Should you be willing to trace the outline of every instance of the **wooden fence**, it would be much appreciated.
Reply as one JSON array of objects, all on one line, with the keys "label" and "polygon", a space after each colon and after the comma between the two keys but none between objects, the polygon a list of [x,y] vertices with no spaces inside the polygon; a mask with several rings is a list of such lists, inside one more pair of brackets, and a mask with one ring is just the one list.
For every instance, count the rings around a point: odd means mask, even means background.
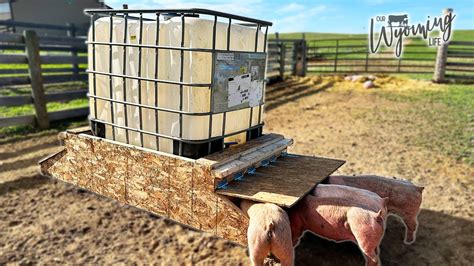
[{"label": "wooden fence", "polygon": [[427,74],[432,74],[434,70],[434,65],[436,54],[436,50],[432,49],[428,51],[416,51],[420,49],[426,48],[426,44],[406,44],[404,47],[405,50],[402,58],[395,58],[393,50],[386,49],[374,54],[370,53],[366,38],[351,38],[349,39],[332,39],[312,40],[307,43],[308,72],[317,73],[404,73]]},{"label": "wooden fence", "polygon": [[466,82],[470,83],[474,82],[474,42],[462,41],[453,41],[448,44],[446,63],[444,73],[444,80],[449,81],[455,81]]},{"label": "wooden fence", "polygon": [[[74,32],[70,32],[70,37],[44,36],[37,36],[34,30],[26,30],[23,34],[11,33],[0,33],[0,40],[0,80],[0,86],[23,85],[31,84],[31,95],[17,96],[0,96],[0,106],[16,106],[33,103],[35,110],[35,115],[29,115],[10,117],[0,117],[0,127],[24,125],[37,125],[41,128],[49,128],[49,122],[69,118],[88,115],[88,108],[80,108],[47,113],[46,103],[54,101],[65,101],[86,97],[87,88],[76,91],[61,92],[45,94],[44,84],[58,83],[87,80],[87,74],[81,64],[87,64],[85,38],[74,37]],[[71,67],[63,67],[65,65]]]},{"label": "wooden fence", "polygon": [[296,75],[303,76],[305,75],[304,71],[305,69],[304,65],[305,59],[305,42],[301,39],[289,40],[291,39],[276,39],[274,40],[269,40],[268,45],[268,57],[266,74],[268,81],[280,80],[289,75]]}]

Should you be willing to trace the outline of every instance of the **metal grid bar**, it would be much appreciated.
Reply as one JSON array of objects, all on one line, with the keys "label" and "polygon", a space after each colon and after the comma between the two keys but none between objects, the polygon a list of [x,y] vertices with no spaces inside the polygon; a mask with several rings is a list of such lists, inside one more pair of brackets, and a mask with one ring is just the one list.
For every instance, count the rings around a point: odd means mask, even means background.
[{"label": "metal grid bar", "polygon": [[[90,41],[86,41],[87,44],[103,45],[106,46],[111,45],[116,46],[135,47],[150,48],[155,48],[167,50],[176,50],[180,51],[182,50],[192,52],[214,53],[217,52],[226,52],[230,50],[224,49],[218,49],[200,48],[182,47],[170,46],[162,45],[140,44],[122,43],[116,42],[108,43],[110,42]],[[265,52],[243,51],[239,51],[239,53],[266,54]]]},{"label": "metal grid bar", "polygon": [[[113,13],[110,13],[110,17],[109,36],[109,41],[112,42],[113,40]],[[113,47],[110,43],[109,48],[109,72],[111,73],[113,72],[112,65],[112,47]],[[112,78],[113,77],[109,76],[109,96],[112,101],[113,100],[113,83]],[[114,111],[114,103],[111,101],[110,102],[111,121],[114,125],[114,116],[115,118]],[[114,126],[112,125],[112,139],[115,140],[115,130]]]},{"label": "metal grid bar", "polygon": [[[118,13],[167,13],[190,14],[199,14],[216,16],[221,17],[234,19],[246,22],[258,23],[265,26],[272,26],[271,22],[260,20],[242,16],[226,13],[212,10],[204,9],[194,8],[192,9],[120,9],[114,9],[113,12]],[[86,9],[84,12],[87,14],[109,14],[112,10],[102,9]]]},{"label": "metal grid bar", "polygon": [[[215,68],[214,64],[212,64],[211,78],[210,97],[210,105],[209,109],[211,114],[209,118],[209,132],[208,136],[209,140],[212,136],[213,118],[214,109],[213,107],[214,105],[214,101],[212,93],[212,89],[214,86],[214,80],[215,76],[214,74]],[[212,49],[216,49],[216,41],[217,21],[217,16],[214,16],[213,28],[212,35]],[[211,152],[212,144],[210,141],[208,144],[208,151],[209,155]],[[215,57],[214,59],[215,55],[213,53],[212,58],[212,59],[214,63]]]},{"label": "metal grid bar", "polygon": [[[159,43],[159,35],[160,31],[159,29],[160,25],[159,16],[160,18],[160,13],[156,13],[156,26],[155,43],[158,47]],[[159,49],[155,47],[155,61],[154,78],[158,80],[158,75]],[[159,99],[158,96],[159,93],[158,88],[158,82],[154,82],[154,86],[155,98],[154,100],[155,106],[158,106]],[[155,111],[155,130],[158,134],[159,130],[159,112],[156,108]],[[156,149],[159,150],[159,139],[160,138],[156,137]]]},{"label": "metal grid bar", "polygon": [[[185,52],[196,52],[211,53],[213,62],[218,52],[231,52],[261,54],[266,55],[266,48],[268,28],[271,23],[223,13],[219,12],[196,9],[186,10],[129,10],[124,6],[124,10],[87,10],[86,13],[91,15],[91,20],[93,36],[92,40],[87,42],[92,48],[94,61],[91,70],[87,70],[93,77],[94,88],[93,93],[88,95],[94,102],[94,110],[97,115],[97,100],[109,101],[112,110],[118,104],[123,105],[125,110],[125,126],[116,124],[113,110],[111,121],[104,121],[95,116],[91,121],[101,123],[112,127],[114,141],[115,139],[115,128],[125,129],[128,144],[129,142],[129,131],[139,132],[140,136],[140,145],[144,147],[144,135],[156,136],[156,147],[159,151],[159,142],[160,138],[178,141],[179,147],[178,154],[183,155],[183,143],[196,144],[207,143],[208,154],[212,150],[211,141],[222,139],[258,128],[262,127],[261,116],[263,101],[258,106],[258,124],[252,127],[254,107],[244,107],[250,109],[248,128],[226,134],[227,111],[215,112],[212,92],[214,85],[214,63],[212,64],[211,83],[202,83],[184,82],[184,68]],[[205,48],[185,47],[185,33],[186,17],[190,15],[203,14],[212,15],[214,19],[212,34],[212,48]],[[253,51],[231,50],[231,35],[233,19],[248,22],[254,22],[255,29],[255,43]],[[179,47],[173,46],[160,45],[160,16],[164,13],[172,13],[176,11],[177,15],[181,17],[181,42]],[[210,106],[208,112],[197,112],[183,111],[184,105],[184,87],[205,88],[210,91]],[[159,50],[179,51],[180,62],[179,81],[173,80],[159,79],[158,71],[159,65]],[[195,140],[183,139],[183,115],[196,116],[209,116],[208,138],[204,140]],[[159,107],[159,84],[179,85],[179,110]],[[175,113],[179,115],[179,137],[159,133],[159,112]],[[109,42],[96,41],[95,30],[95,19],[105,16],[110,16]],[[95,64],[95,45],[109,46],[109,67],[108,72],[97,70]],[[143,77],[142,72],[143,49],[153,49],[155,54],[154,78]],[[226,47],[222,49],[216,49],[217,25],[219,17],[228,18]],[[138,48],[138,68],[137,75],[127,74],[127,48]],[[143,97],[141,89],[143,81],[154,83],[155,100],[153,106],[142,103]],[[114,46],[123,48],[123,70],[121,74],[115,73],[112,68],[112,50]],[[144,20],[156,22],[155,44],[143,44]],[[113,17],[119,17],[123,19],[125,25],[123,43],[113,41]],[[109,82],[109,98],[97,96],[96,79],[98,75],[108,76]],[[128,23],[129,19],[139,20],[139,37],[138,44],[129,43],[128,37]],[[155,115],[155,132],[144,130],[143,108],[153,110]],[[128,80],[138,80],[138,103],[127,101],[127,84]],[[127,106],[136,106],[139,111],[139,128],[129,127]],[[213,120],[213,114],[223,114],[222,129],[222,134],[212,138]],[[113,77],[123,78],[123,100],[114,99]],[[259,34],[262,30],[262,26],[266,27],[262,52],[258,52]],[[144,18],[143,13],[155,13],[155,19]],[[129,15],[131,13],[138,13],[139,17]]]},{"label": "metal grid bar", "polygon": [[[115,127],[128,130],[137,132],[153,136],[172,140],[176,140],[184,143],[197,144],[201,144],[220,139],[225,138],[245,132],[249,130],[255,129],[260,127],[264,125],[265,124],[260,124],[252,127],[250,128],[243,129],[232,133],[226,134],[222,136],[213,137],[209,139],[199,140],[192,140],[180,139],[179,137],[175,137],[163,134],[156,133],[144,130],[137,129],[135,128],[122,126],[117,124],[114,124]],[[111,123],[104,120],[98,119],[91,119],[91,121],[95,122],[99,122],[104,124],[107,125],[112,125]]]},{"label": "metal grid bar", "polygon": [[[92,14],[91,18],[92,36],[92,40],[95,41],[96,37],[95,26],[95,22],[96,16]],[[96,63],[96,55],[95,44],[92,44],[92,55],[93,59],[92,66],[92,70],[95,71]],[[93,89],[94,95],[97,95],[97,88],[96,75],[97,74],[93,73]],[[94,116],[97,117],[97,101],[95,98],[93,103],[94,107]]]},{"label": "metal grid bar", "polygon": [[[142,44],[143,38],[143,15],[141,12],[139,15],[139,44]],[[138,47],[138,69],[137,74],[140,78],[141,77],[142,65],[142,47]],[[139,129],[143,131],[143,117],[142,108],[138,106],[139,110]],[[142,97],[141,88],[141,82],[139,79],[138,84],[138,102],[141,106]],[[140,132],[140,144],[143,148],[144,145],[143,134],[144,133]]]},{"label": "metal grid bar", "polygon": [[[104,97],[93,95],[87,94],[88,98],[98,99],[106,101],[110,101],[115,103],[122,104],[130,106],[140,107],[142,108],[171,113],[180,114],[191,116],[205,116],[213,114],[220,114],[225,112],[213,112],[212,110],[208,112],[192,112],[182,111],[166,108],[156,106],[152,106],[148,105],[135,103],[131,102],[128,102],[116,99],[110,99],[106,97]],[[264,102],[262,102],[263,106]]]},{"label": "metal grid bar", "polygon": [[[184,50],[180,50],[180,81],[182,84],[184,77]],[[184,47],[185,29],[185,17],[183,13],[181,16],[181,47]],[[183,112],[183,86],[184,85],[180,84],[179,110]],[[180,113],[179,116],[179,138],[182,139],[183,123],[182,119],[183,121],[182,113]],[[181,157],[182,153],[183,147],[181,140],[179,143],[179,154]]]},{"label": "metal grid bar", "polygon": [[[128,119],[127,96],[126,89],[127,91],[126,82],[126,78],[124,77],[122,78],[123,86],[123,94],[124,104],[123,102],[124,109],[125,121],[125,126],[128,127]],[[128,21],[128,13],[124,13],[124,31],[123,42],[126,43],[127,41]],[[127,55],[127,47],[123,47],[123,75],[126,75],[127,58],[126,53]],[[126,143],[128,144],[130,143],[129,136],[129,130],[125,129],[126,137]],[[126,6],[123,7],[126,8]]]}]

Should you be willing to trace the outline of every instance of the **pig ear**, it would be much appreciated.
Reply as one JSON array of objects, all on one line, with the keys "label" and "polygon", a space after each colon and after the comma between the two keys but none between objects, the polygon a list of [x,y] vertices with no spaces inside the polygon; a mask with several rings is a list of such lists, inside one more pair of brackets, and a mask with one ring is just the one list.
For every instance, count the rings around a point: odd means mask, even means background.
[{"label": "pig ear", "polygon": [[384,197],[383,200],[383,204],[386,206],[388,204],[389,198],[390,197]]},{"label": "pig ear", "polygon": [[380,218],[381,218],[383,213],[382,214],[382,210],[379,210],[377,213],[377,217]]},{"label": "pig ear", "polygon": [[422,186],[416,186],[416,190],[421,193],[424,189],[424,187]]}]

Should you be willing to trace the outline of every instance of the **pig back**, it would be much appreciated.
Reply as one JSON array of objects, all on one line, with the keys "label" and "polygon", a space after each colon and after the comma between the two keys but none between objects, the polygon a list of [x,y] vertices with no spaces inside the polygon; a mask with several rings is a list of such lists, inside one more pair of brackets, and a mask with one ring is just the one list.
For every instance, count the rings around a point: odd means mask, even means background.
[{"label": "pig back", "polygon": [[365,206],[369,209],[376,212],[380,210],[384,210],[386,208],[384,200],[377,194],[371,191],[355,187],[333,184],[325,185],[327,184],[319,184],[314,189],[311,194],[317,197],[334,197],[346,199],[355,203]]}]

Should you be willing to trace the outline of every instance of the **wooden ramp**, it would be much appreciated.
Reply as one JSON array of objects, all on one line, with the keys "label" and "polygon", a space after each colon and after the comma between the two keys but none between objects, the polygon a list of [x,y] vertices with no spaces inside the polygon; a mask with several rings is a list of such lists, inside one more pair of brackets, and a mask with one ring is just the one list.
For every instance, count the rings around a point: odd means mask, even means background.
[{"label": "wooden ramp", "polygon": [[299,155],[289,155],[280,157],[275,161],[266,166],[258,167],[254,174],[247,174],[240,179],[235,179],[226,186],[215,190],[217,194],[229,196],[261,202],[273,203],[283,207],[291,207],[314,188],[315,186],[345,163],[345,161],[339,160]]}]

